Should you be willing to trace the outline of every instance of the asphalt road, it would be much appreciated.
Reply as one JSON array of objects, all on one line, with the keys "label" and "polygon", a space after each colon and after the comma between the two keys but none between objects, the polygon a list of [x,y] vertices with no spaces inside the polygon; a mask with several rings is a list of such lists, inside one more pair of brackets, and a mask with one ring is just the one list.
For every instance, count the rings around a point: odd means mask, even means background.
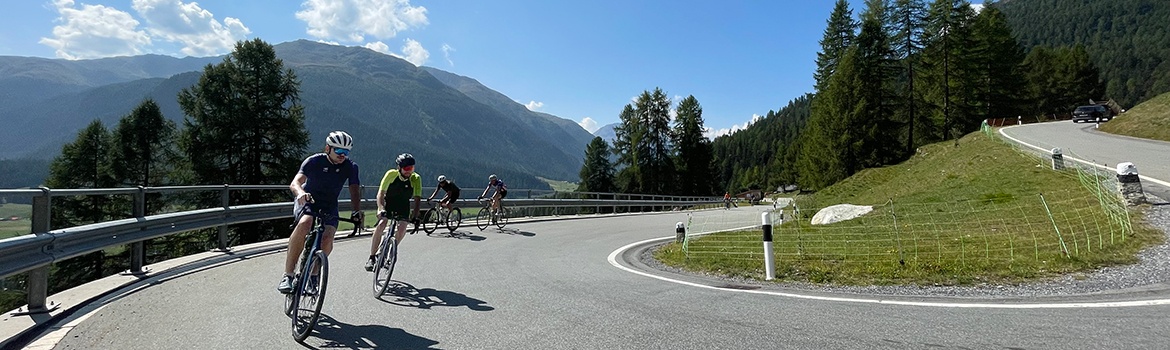
[{"label": "asphalt road", "polygon": [[1141,139],[1110,134],[1098,131],[1094,123],[1073,123],[1069,121],[1054,122],[1031,124],[1003,128],[1001,133],[1018,140],[1046,150],[1061,148],[1066,157],[1072,157],[1115,170],[1118,163],[1125,162],[1134,163],[1140,175],[1155,179],[1168,184],[1161,184],[1151,181],[1143,181],[1143,189],[1163,199],[1170,200],[1170,155],[1170,142]]},{"label": "asphalt road", "polygon": [[[1115,349],[1163,348],[1170,340],[1170,322],[1164,322],[1170,306],[1059,308],[1028,306],[1043,300],[985,301],[990,306],[1016,303],[1028,308],[952,307],[968,300],[929,300],[937,304],[915,305],[816,299],[701,287],[644,276],[615,266],[606,258],[614,253],[619,266],[699,284],[720,285],[718,280],[645,269],[637,260],[639,245],[616,255],[615,250],[648,239],[673,236],[674,222],[687,220],[685,212],[664,214],[516,224],[503,231],[470,229],[455,237],[414,235],[405,240],[396,277],[405,287],[395,295],[376,300],[369,290],[371,275],[361,268],[368,246],[368,238],[339,242],[331,260],[331,280],[322,323],[307,341],[309,348],[516,349],[904,349],[908,348]],[[57,344],[56,349],[278,349],[301,348],[289,335],[289,319],[281,311],[283,297],[274,291],[284,254],[265,254],[196,270],[181,276],[157,276],[142,288],[108,297]],[[761,206],[693,212],[697,220],[730,226],[759,224]],[[855,295],[829,297],[868,298]]]}]

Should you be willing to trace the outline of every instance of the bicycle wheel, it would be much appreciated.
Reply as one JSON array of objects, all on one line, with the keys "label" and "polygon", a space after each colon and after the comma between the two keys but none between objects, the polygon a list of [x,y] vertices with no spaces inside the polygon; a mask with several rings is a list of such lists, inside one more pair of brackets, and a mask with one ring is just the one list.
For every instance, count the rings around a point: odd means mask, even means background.
[{"label": "bicycle wheel", "polygon": [[497,213],[495,223],[499,229],[503,229],[506,225],[508,221],[508,217],[509,211],[505,208],[501,207]]},{"label": "bicycle wheel", "polygon": [[376,261],[373,286],[376,298],[384,295],[391,285],[391,279],[397,258],[397,241],[394,237],[395,230],[391,230],[383,240]]},{"label": "bicycle wheel", "polygon": [[461,208],[453,208],[450,212],[449,210],[446,220],[446,226],[450,232],[454,232],[460,227],[462,218]]},{"label": "bicycle wheel", "polygon": [[[327,289],[328,273],[328,264],[327,257],[324,251],[317,251],[309,260],[302,272],[301,276],[309,276],[309,278],[303,278],[297,283],[297,287],[294,292],[294,299],[297,305],[292,320],[292,333],[295,340],[302,343],[308,336],[319,319]],[[313,271],[317,271],[317,278],[312,277]]]},{"label": "bicycle wheel", "polygon": [[422,227],[425,232],[429,234],[433,233],[438,227],[440,223],[440,219],[437,211],[433,208],[427,210],[423,216]]},{"label": "bicycle wheel", "polygon": [[487,228],[491,223],[491,210],[490,206],[486,206],[481,209],[477,215],[476,220],[476,225],[481,231]]}]

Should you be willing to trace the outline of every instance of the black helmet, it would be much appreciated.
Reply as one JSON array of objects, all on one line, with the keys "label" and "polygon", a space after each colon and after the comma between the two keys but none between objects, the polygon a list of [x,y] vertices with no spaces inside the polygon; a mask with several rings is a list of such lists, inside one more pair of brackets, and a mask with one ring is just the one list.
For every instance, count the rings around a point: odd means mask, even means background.
[{"label": "black helmet", "polygon": [[407,153],[403,153],[397,157],[396,162],[397,167],[401,168],[402,167],[415,165],[415,159],[411,154]]}]

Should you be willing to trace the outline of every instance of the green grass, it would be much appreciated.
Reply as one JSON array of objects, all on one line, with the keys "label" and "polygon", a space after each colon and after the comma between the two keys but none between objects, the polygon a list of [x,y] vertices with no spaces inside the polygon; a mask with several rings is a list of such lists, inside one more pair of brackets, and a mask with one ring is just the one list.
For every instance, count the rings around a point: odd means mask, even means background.
[{"label": "green grass", "polygon": [[21,219],[17,221],[4,221],[0,222],[0,239],[3,239],[20,235],[31,233],[31,224],[30,219],[32,210],[31,205],[25,204],[15,204],[9,203],[0,205],[0,217],[6,218],[18,215]]},{"label": "green grass", "polygon": [[[851,285],[916,284],[961,285],[983,283],[1013,283],[1135,262],[1138,250],[1162,241],[1162,233],[1139,222],[1140,213],[1116,209],[1112,218],[1075,170],[1053,171],[1045,161],[1020,152],[979,132],[961,139],[958,146],[950,142],[925,146],[910,160],[894,166],[866,170],[815,194],[795,197],[802,210],[800,217],[793,221],[791,210],[786,210],[786,223],[774,229],[777,280]],[[668,244],[655,253],[656,258],[670,265],[707,273],[762,279],[764,274],[759,230],[721,233],[690,239],[685,252],[680,244]],[[808,221],[818,208],[843,203],[874,206],[874,211],[859,218],[829,225],[811,226]],[[1125,215],[1135,220],[1131,231],[1126,225]]]},{"label": "green grass", "polygon": [[1166,141],[1170,141],[1170,93],[1165,93],[1136,106],[1106,123],[1102,123],[1099,130],[1115,134]]},{"label": "green grass", "polygon": [[570,192],[574,191],[578,188],[578,184],[572,182],[555,180],[539,177],[537,178],[549,184],[552,189],[559,192]]}]

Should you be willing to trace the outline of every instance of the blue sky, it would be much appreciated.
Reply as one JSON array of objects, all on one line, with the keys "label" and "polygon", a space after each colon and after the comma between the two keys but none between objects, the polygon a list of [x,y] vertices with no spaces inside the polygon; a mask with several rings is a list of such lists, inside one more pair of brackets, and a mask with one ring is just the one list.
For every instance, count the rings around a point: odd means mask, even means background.
[{"label": "blue sky", "polygon": [[[0,31],[0,55],[80,59],[153,53],[175,56],[210,56],[228,53],[237,40],[259,38],[273,44],[302,39],[369,48],[406,59],[411,62],[469,76],[533,109],[577,121],[588,130],[618,121],[620,110],[642,91],[658,87],[677,100],[692,94],[699,100],[710,136],[740,128],[812,89],[815,58],[833,0],[685,1],[638,0],[555,1],[397,0],[212,0],[195,2],[180,0],[22,0],[5,2],[6,23]],[[856,16],[863,8],[863,0],[849,0]]]}]

